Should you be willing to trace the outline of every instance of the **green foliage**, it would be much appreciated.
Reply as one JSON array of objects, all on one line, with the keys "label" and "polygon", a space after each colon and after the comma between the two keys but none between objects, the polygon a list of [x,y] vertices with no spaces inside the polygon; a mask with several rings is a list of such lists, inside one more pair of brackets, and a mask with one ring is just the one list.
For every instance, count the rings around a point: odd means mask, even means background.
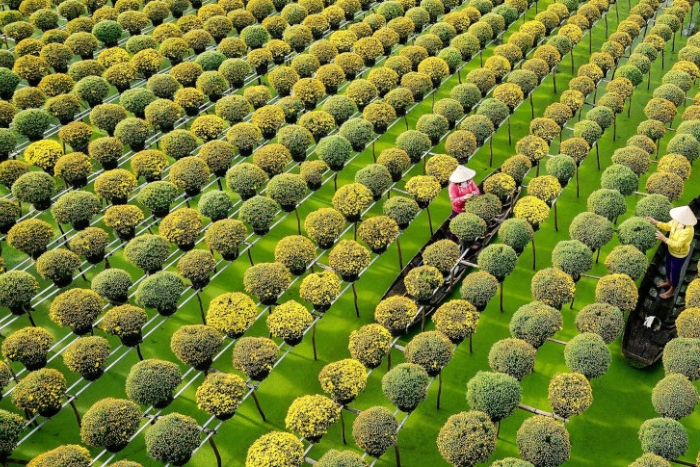
[{"label": "green foliage", "polygon": [[440,430],[437,440],[438,450],[446,461],[455,466],[463,466],[474,465],[480,462],[486,462],[495,449],[497,436],[496,429],[486,413],[475,410],[467,412],[461,412],[451,416]]},{"label": "green foliage", "polygon": [[9,335],[2,343],[2,355],[10,362],[21,362],[28,370],[33,371],[44,367],[47,362],[46,358],[49,350],[53,342],[53,335],[43,328],[27,327],[18,330]]},{"label": "green foliage", "polygon": [[511,338],[507,338],[496,342],[490,349],[488,357],[489,365],[493,371],[507,374],[519,380],[528,375],[534,371],[536,349],[527,342],[521,339]]},{"label": "green foliage", "polygon": [[507,374],[501,373],[478,371],[475,376],[468,381],[467,386],[467,401],[472,410],[477,410],[485,413],[493,421],[499,421],[513,414],[521,398],[522,390],[517,379]]},{"label": "green foliage", "polygon": [[662,359],[664,368],[666,374],[678,373],[688,377],[692,382],[700,378],[700,344],[697,339],[682,337],[678,337],[668,342],[664,350]]},{"label": "green foliage", "polygon": [[393,415],[386,407],[376,406],[362,411],[358,416],[353,423],[353,437],[360,448],[373,457],[379,457],[396,442],[398,423]]},{"label": "green foliage", "polygon": [[171,463],[177,465],[182,465],[186,463],[200,443],[200,431],[198,423],[193,418],[177,413],[171,413],[157,420],[145,435],[146,451],[151,458],[164,463]]},{"label": "green foliage", "polygon": [[690,380],[685,376],[681,374],[669,374],[657,383],[652,392],[652,403],[655,409],[662,417],[666,417],[677,420],[693,413],[700,399],[698,391]]},{"label": "green foliage", "polygon": [[689,439],[685,428],[677,421],[670,418],[653,418],[645,421],[641,426],[638,433],[642,448],[644,452],[658,455],[668,460],[676,459],[684,455],[688,448]]},{"label": "green foliage", "polygon": [[185,288],[184,282],[180,276],[172,272],[164,271],[160,271],[146,278],[140,283],[135,296],[135,300],[136,304],[142,307],[155,309],[161,314],[165,316],[173,314],[177,309],[177,303],[181,295]]},{"label": "green foliage", "polygon": [[124,255],[129,262],[149,273],[157,271],[162,267],[169,254],[169,245],[167,239],[158,235],[146,234],[142,234],[128,242],[124,250]]},{"label": "green foliage", "polygon": [[535,301],[520,307],[514,314],[510,322],[510,331],[512,336],[524,340],[534,347],[538,348],[543,345],[546,340],[551,337],[562,328],[562,317],[560,312],[556,309],[541,302]]},{"label": "green foliage", "polygon": [[593,303],[583,307],[577,314],[575,322],[577,329],[582,333],[591,333],[598,334],[607,345],[617,339],[621,334],[624,324],[624,317],[620,309],[612,305],[605,303]]},{"label": "green foliage", "polygon": [[477,262],[480,269],[487,272],[502,281],[508,275],[513,272],[517,263],[518,256],[514,249],[507,245],[501,244],[496,244],[488,246],[482,250],[477,259]]},{"label": "green foliage", "polygon": [[564,426],[552,418],[537,415],[524,421],[517,433],[517,442],[520,454],[523,459],[539,466],[558,466],[569,460],[571,447],[568,432]]}]

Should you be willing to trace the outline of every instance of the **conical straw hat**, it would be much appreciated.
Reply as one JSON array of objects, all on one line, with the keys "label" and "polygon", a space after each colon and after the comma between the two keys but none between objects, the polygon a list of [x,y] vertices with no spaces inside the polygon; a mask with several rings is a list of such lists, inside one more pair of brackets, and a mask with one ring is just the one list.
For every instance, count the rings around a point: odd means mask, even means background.
[{"label": "conical straw hat", "polygon": [[689,226],[693,226],[697,224],[697,219],[690,208],[687,206],[682,206],[671,209],[669,213],[671,218],[683,225]]},{"label": "conical straw hat", "polygon": [[464,166],[460,165],[455,170],[449,178],[449,181],[453,183],[462,183],[472,179],[475,175],[477,173],[473,170]]}]

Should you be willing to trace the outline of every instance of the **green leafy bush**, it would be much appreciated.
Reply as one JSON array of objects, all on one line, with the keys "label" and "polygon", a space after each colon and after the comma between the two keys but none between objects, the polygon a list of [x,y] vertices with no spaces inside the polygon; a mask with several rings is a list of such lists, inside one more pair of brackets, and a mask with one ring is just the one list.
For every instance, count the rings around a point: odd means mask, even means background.
[{"label": "green leafy bush", "polygon": [[522,389],[517,379],[507,374],[501,373],[479,371],[475,376],[468,381],[467,386],[467,401],[472,409],[484,412],[493,421],[499,421],[513,414],[521,398]]}]

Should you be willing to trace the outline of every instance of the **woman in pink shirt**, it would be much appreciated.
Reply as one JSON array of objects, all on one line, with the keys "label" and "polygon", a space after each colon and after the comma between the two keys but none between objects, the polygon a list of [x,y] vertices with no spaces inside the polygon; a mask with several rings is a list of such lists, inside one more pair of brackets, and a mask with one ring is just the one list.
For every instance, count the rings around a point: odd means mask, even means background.
[{"label": "woman in pink shirt", "polygon": [[449,179],[450,184],[448,190],[453,212],[451,218],[455,217],[459,214],[464,212],[465,202],[472,197],[480,195],[480,191],[472,179],[477,172],[464,166],[460,165],[452,174]]}]

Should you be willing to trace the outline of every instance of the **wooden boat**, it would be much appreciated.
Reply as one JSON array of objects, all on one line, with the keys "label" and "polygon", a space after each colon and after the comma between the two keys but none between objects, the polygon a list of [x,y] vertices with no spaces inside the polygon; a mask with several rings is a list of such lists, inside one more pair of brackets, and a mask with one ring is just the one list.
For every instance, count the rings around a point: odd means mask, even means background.
[{"label": "wooden boat", "polygon": [[[473,268],[479,254],[490,242],[497,233],[501,225],[510,215],[523,187],[518,185],[513,195],[503,202],[501,211],[488,226],[485,234],[468,247],[462,246],[462,252],[459,260],[445,279],[444,284],[435,290],[430,300],[420,304],[419,312],[409,327],[425,322],[426,317],[432,314],[453,291],[455,287],[459,284],[469,269]],[[425,248],[438,241],[447,239],[451,236],[449,226],[451,218],[447,218],[421,249],[403,268],[397,278],[388,289],[382,298],[383,299],[393,296],[407,296],[404,280],[407,274],[413,269],[423,264],[422,254]],[[483,182],[477,186],[483,194]],[[487,178],[501,171],[500,169],[491,173]]]},{"label": "wooden boat", "polygon": [[[698,274],[697,264],[700,257],[700,229],[695,228],[695,237],[691,246],[691,251],[681,270],[682,284],[678,288],[673,299],[659,299],[660,290],[655,287],[655,283],[665,280],[665,259],[667,251],[666,243],[661,243],[654,255],[639,288],[639,299],[636,309],[629,314],[623,336],[622,350],[623,354],[631,365],[640,368],[652,365],[660,360],[666,343],[677,336],[675,324],[676,317],[685,307],[685,291],[688,285]],[[700,217],[700,196],[691,202],[690,206],[696,216]],[[645,322],[649,317],[653,317],[651,327],[646,327]]]}]

